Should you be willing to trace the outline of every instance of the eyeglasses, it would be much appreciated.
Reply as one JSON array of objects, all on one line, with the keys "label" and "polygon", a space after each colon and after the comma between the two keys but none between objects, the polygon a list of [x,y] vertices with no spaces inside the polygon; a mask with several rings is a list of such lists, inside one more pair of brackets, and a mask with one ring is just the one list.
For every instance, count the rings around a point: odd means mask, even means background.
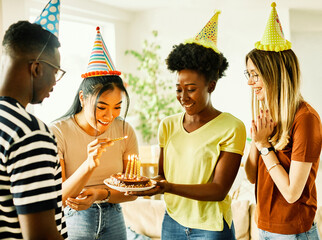
[{"label": "eyeglasses", "polygon": [[244,74],[247,80],[252,79],[253,82],[257,82],[259,78],[259,75],[257,74],[251,74],[246,70],[245,69]]},{"label": "eyeglasses", "polygon": [[39,60],[34,60],[36,61],[45,63],[52,67],[56,69],[58,71],[55,74],[56,83],[57,82],[63,77],[66,72],[67,71],[65,71],[59,67],[45,60],[37,59]]}]

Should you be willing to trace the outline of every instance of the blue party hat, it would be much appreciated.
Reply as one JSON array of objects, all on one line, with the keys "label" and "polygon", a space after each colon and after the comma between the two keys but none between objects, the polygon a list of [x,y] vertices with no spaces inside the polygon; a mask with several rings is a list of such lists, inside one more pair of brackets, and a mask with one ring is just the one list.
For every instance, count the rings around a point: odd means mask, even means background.
[{"label": "blue party hat", "polygon": [[34,23],[41,25],[44,29],[50,32],[56,36],[58,38],[59,25],[60,13],[60,0],[50,0],[45,7],[41,13],[37,18]]}]

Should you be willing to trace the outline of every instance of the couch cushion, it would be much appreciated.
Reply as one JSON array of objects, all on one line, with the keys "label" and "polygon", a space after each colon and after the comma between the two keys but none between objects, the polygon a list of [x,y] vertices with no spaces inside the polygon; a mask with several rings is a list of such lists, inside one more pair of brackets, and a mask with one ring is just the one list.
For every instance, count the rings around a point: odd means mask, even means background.
[{"label": "couch cushion", "polygon": [[259,238],[259,233],[256,222],[255,221],[255,214],[256,204],[252,203],[254,204],[251,204],[249,209],[250,211],[250,239],[253,240],[258,240]]},{"label": "couch cushion", "polygon": [[231,209],[232,207],[233,220],[235,229],[236,239],[241,240],[249,240],[249,201],[247,200],[237,200],[232,202]]},{"label": "couch cushion", "polygon": [[126,226],[130,227],[138,233],[148,236],[152,238],[161,238],[161,230],[163,218],[165,211],[165,206],[163,200],[158,200],[142,199],[140,198],[131,202],[127,202],[121,203],[122,208]]}]

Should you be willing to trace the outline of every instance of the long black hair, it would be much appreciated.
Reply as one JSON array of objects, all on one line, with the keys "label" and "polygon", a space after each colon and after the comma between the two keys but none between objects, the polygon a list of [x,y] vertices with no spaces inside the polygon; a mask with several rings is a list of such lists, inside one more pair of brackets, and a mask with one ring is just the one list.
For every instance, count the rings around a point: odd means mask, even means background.
[{"label": "long black hair", "polygon": [[[82,91],[85,99],[92,96],[96,96],[95,104],[94,109],[94,116],[96,121],[96,108],[98,101],[100,97],[105,91],[112,90],[118,88],[125,93],[126,97],[126,109],[124,113],[123,122],[127,115],[130,103],[130,99],[127,91],[123,83],[123,81],[119,76],[115,75],[109,75],[105,76],[99,76],[84,78],[77,92],[73,102],[71,106],[67,112],[62,116],[58,120],[73,116],[81,111],[82,109],[81,103],[79,99],[79,92]],[[123,129],[124,127],[124,122],[123,123]]]}]

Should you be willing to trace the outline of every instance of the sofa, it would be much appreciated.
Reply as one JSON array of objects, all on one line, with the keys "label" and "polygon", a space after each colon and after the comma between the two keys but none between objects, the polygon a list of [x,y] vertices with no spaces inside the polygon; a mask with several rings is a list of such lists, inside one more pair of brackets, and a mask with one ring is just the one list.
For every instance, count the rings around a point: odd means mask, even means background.
[{"label": "sofa", "polygon": [[[135,201],[122,203],[123,212],[126,226],[138,235],[142,234],[154,240],[161,239],[161,228],[165,207],[163,200],[159,200],[139,198]],[[232,205],[233,218],[235,229],[236,239],[241,240],[258,240],[258,230],[254,220],[255,204],[249,202],[249,200],[233,200]],[[322,230],[322,206],[318,208],[315,220],[317,224],[318,229],[321,236]]]}]

